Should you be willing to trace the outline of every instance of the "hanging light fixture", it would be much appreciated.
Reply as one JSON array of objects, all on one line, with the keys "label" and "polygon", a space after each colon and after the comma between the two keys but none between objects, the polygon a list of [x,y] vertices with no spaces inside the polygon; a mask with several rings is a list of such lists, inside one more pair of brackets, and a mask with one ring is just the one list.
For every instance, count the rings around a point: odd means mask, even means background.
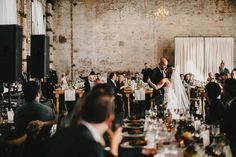
[{"label": "hanging light fixture", "polygon": [[169,11],[164,7],[164,0],[163,1],[163,3],[162,4],[154,14],[156,18],[160,17],[158,18],[163,18],[169,15]]}]

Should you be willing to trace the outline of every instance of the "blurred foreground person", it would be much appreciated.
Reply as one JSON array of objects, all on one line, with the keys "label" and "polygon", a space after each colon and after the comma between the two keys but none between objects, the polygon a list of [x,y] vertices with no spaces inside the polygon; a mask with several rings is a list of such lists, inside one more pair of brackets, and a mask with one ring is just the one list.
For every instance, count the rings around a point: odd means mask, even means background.
[{"label": "blurred foreground person", "polygon": [[[84,99],[80,101],[80,110],[76,114],[80,114],[77,122],[77,125],[73,125],[60,131],[59,133],[55,135],[55,138],[53,142],[51,151],[49,152],[48,156],[61,157],[67,156],[72,157],[103,157],[108,156],[112,157],[114,156],[118,156],[118,150],[119,144],[122,139],[122,129],[118,128],[114,133],[110,129],[111,125],[114,118],[113,109],[113,99],[110,94],[97,90],[97,91],[89,93]],[[103,137],[104,132],[108,132],[110,139],[110,152],[105,152],[104,148],[105,144]]]},{"label": "blurred foreground person", "polygon": [[234,157],[235,155],[236,157],[236,133],[235,135],[236,129],[236,125],[235,121],[236,117],[236,80],[235,80],[231,78],[225,81],[224,88],[224,95],[228,103],[228,107],[224,115],[222,124],[221,129],[222,132],[226,133],[228,140],[229,138],[231,149]]}]

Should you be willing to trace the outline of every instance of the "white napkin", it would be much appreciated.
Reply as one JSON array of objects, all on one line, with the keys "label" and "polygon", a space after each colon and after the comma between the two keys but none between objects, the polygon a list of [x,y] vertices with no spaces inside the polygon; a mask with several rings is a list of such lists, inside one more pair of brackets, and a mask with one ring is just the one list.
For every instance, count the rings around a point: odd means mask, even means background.
[{"label": "white napkin", "polygon": [[144,101],[145,99],[145,89],[141,88],[139,90],[135,90],[134,97],[135,95],[135,100],[138,101]]},{"label": "white napkin", "polygon": [[65,96],[64,100],[67,101],[75,101],[76,99],[76,95],[75,90],[65,90]]},{"label": "white napkin", "polygon": [[209,130],[204,130],[206,131],[201,132],[201,136],[203,140],[203,146],[205,147],[209,145],[210,143],[210,135]]}]

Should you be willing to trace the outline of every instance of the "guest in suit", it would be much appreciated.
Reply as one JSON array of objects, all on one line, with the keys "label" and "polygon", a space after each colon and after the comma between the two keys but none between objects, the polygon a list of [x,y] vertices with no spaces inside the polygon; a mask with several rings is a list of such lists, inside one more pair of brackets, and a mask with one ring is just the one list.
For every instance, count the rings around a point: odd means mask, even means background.
[{"label": "guest in suit", "polygon": [[[158,84],[162,79],[166,77],[166,69],[168,65],[168,62],[166,58],[163,57],[160,59],[159,66],[152,70],[149,77],[151,82],[152,83],[148,84],[152,86],[152,84]],[[154,88],[153,95],[154,103],[155,101],[156,105],[159,105],[163,103],[164,98],[163,95],[164,97],[164,92],[163,88],[156,90],[155,91],[155,87],[152,88]]]},{"label": "guest in suit", "polygon": [[117,85],[117,81],[116,83],[117,78],[117,74],[115,73],[110,73],[110,77],[108,78],[107,83],[114,89],[115,93],[115,98],[116,110],[114,111],[118,112],[122,112],[123,110],[123,104],[122,97],[122,93],[120,93],[120,90],[118,86]]},{"label": "guest in suit", "polygon": [[22,106],[16,109],[14,117],[16,133],[16,136],[19,137],[25,134],[26,132],[26,128],[29,122],[30,122],[34,120],[47,121],[53,121],[55,118],[55,116],[52,110],[52,109],[47,106],[40,103],[40,88],[37,83],[33,81],[28,81],[30,82],[26,83],[24,90],[25,104]]},{"label": "guest in suit", "polygon": [[219,74],[224,74],[229,73],[229,71],[225,66],[225,64],[223,60],[222,61],[220,64],[219,69]]},{"label": "guest in suit", "polygon": [[132,78],[131,76],[131,80],[138,81],[142,80],[141,77],[140,77],[138,72],[135,72],[135,74]]},{"label": "guest in suit", "polygon": [[146,68],[142,69],[141,73],[143,76],[143,81],[146,82],[147,82],[149,76],[152,70],[148,64],[149,63],[145,63],[144,65],[145,67]]},{"label": "guest in suit", "polygon": [[231,78],[236,79],[236,68],[232,70],[231,73]]},{"label": "guest in suit", "polygon": [[[85,97],[80,103],[81,109],[79,113],[81,118],[78,120],[76,125],[63,129],[55,135],[53,141],[51,150],[49,152],[48,157],[54,156],[55,157],[63,157],[67,156],[72,157],[97,157],[114,156],[118,156],[118,150],[119,144],[122,139],[122,130],[120,127],[113,132],[109,129],[111,125],[114,118],[113,111],[113,103],[112,98],[109,94],[102,92],[92,92]],[[106,153],[104,149],[105,144],[103,136],[104,132],[108,132],[110,136],[110,151]]]},{"label": "guest in suit", "polygon": [[224,115],[222,124],[221,129],[222,132],[226,133],[227,137],[230,142],[231,148],[234,157],[235,155],[236,157],[236,133],[235,135],[236,129],[236,125],[235,121],[236,117],[236,80],[235,80],[231,78],[226,80],[224,86],[224,93],[225,97],[228,102],[228,107]]},{"label": "guest in suit", "polygon": [[225,108],[224,107],[220,99],[218,99],[221,93],[221,89],[218,83],[213,82],[209,82],[205,87],[205,95],[206,101],[205,112],[205,120],[206,124],[220,124],[222,121],[223,116]]},{"label": "guest in suit", "polygon": [[18,80],[18,81],[22,86],[23,88],[24,86],[28,81],[27,74],[27,72],[26,74],[25,70],[26,72],[24,64],[22,64],[22,69],[21,74]]},{"label": "guest in suit", "polygon": [[44,96],[47,98],[53,98],[53,91],[55,86],[58,82],[58,78],[56,70],[54,70],[53,65],[53,63],[50,63],[49,66],[49,75],[47,79],[46,78],[45,88],[45,92]]},{"label": "guest in suit", "polygon": [[95,79],[96,81],[95,73],[92,71],[89,75],[84,84],[85,88],[85,94],[88,94],[95,85]]}]

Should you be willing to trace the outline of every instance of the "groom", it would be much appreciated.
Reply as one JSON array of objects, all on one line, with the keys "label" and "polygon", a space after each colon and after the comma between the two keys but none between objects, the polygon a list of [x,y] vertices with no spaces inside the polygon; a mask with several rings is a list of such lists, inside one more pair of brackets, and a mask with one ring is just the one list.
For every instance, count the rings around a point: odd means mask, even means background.
[{"label": "groom", "polygon": [[[160,60],[159,64],[156,68],[152,70],[149,77],[151,82],[156,85],[157,84],[164,78],[166,77],[166,71],[168,64],[168,62],[166,58],[162,57]],[[156,90],[154,89],[153,93],[153,97],[155,104],[159,106],[159,105],[163,103],[164,97],[164,92],[163,88]],[[151,84],[150,85],[154,88]]]}]

